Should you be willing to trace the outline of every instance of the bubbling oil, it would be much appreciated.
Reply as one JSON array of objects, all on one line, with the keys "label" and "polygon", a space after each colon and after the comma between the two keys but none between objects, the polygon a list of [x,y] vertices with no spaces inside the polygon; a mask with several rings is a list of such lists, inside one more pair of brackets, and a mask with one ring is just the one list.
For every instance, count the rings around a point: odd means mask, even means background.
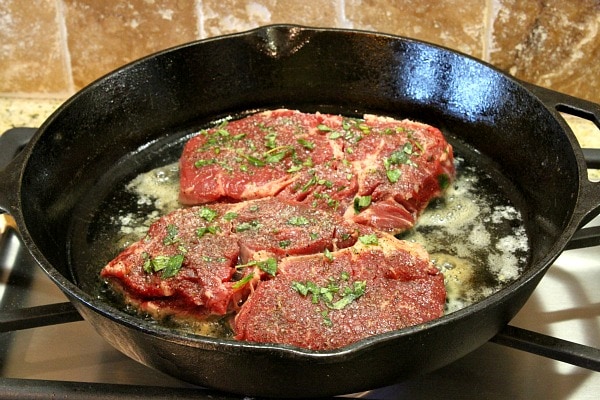
[{"label": "bubbling oil", "polygon": [[[528,241],[521,213],[500,189],[495,179],[483,170],[471,164],[461,157],[455,156],[457,174],[456,179],[441,198],[433,200],[420,217],[414,228],[398,236],[398,238],[422,244],[430,254],[432,261],[444,275],[447,292],[446,313],[452,312],[474,303],[492,294],[516,279],[527,263],[528,251]],[[111,216],[112,223],[118,227],[117,252],[143,237],[151,223],[162,216],[181,206],[178,202],[179,181],[178,164],[174,163],[140,174],[124,187],[136,200],[139,208],[146,212],[119,211]]]},{"label": "bubbling oil", "polygon": [[497,291],[519,277],[527,263],[529,245],[524,223],[520,212],[501,192],[495,180],[461,158],[456,156],[457,170],[457,179],[442,197],[433,201],[418,220],[414,228],[400,236],[403,239],[421,243],[428,251],[433,262],[444,274],[447,293],[446,313],[452,312],[481,300]]}]

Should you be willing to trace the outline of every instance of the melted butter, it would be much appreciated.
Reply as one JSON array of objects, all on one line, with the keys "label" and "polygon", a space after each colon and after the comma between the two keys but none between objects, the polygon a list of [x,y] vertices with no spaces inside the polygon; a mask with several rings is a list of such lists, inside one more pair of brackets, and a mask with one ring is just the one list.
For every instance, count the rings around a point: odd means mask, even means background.
[{"label": "melted butter", "polygon": [[457,179],[441,199],[434,200],[419,219],[414,229],[402,235],[403,239],[421,243],[429,252],[432,260],[444,275],[447,291],[447,303],[446,312],[451,312],[472,304],[492,294],[517,278],[527,263],[528,247],[528,240],[520,212],[500,193],[494,180],[478,172],[476,168],[466,165],[465,161],[457,157]]}]

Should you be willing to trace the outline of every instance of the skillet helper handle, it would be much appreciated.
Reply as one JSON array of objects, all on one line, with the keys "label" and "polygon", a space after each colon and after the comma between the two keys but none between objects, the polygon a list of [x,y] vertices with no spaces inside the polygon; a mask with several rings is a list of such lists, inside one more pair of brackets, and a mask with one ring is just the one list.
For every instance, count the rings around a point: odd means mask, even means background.
[{"label": "skillet helper handle", "polygon": [[568,114],[588,120],[592,122],[600,129],[600,104],[552,90],[535,85],[530,83],[522,82],[523,85],[532,92],[548,107],[560,112]]},{"label": "skillet helper handle", "polygon": [[[600,104],[541,87],[528,83],[523,82],[521,83],[534,94],[555,114],[565,127],[569,125],[561,118],[560,113],[569,114],[590,121],[600,130]],[[587,179],[587,170],[583,170],[584,176],[580,179],[581,185],[581,190],[577,204],[574,217],[579,221],[579,225],[583,226],[600,212],[600,182],[592,182]],[[600,167],[600,149],[582,149],[582,156],[585,160],[587,168],[596,168]]]}]

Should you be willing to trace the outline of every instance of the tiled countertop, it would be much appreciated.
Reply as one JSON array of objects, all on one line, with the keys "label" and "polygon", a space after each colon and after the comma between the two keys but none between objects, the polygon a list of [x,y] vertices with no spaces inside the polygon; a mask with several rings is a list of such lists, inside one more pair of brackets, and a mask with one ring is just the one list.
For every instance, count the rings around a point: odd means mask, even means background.
[{"label": "tiled countertop", "polygon": [[65,100],[59,99],[34,99],[6,98],[0,97],[0,134],[13,127],[37,127],[41,125],[60,105]]}]

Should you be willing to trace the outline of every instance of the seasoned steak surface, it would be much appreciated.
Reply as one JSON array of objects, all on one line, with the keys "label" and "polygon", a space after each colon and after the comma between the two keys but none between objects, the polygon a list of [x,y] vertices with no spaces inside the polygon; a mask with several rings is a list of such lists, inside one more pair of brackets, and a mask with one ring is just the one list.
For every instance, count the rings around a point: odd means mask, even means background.
[{"label": "seasoned steak surface", "polygon": [[274,196],[308,204],[315,208],[334,211],[359,223],[392,233],[397,233],[412,227],[416,219],[432,198],[439,196],[454,174],[452,149],[438,129],[421,123],[367,115],[362,120],[327,114],[309,114],[284,109],[258,113],[242,119],[223,123],[216,127],[202,131],[186,144],[180,162],[180,202],[189,206],[217,201],[240,201]]},{"label": "seasoned steak surface", "polygon": [[366,236],[372,243],[365,245],[360,240],[352,247],[337,251],[326,257],[320,254],[287,258],[281,262],[277,278],[263,283],[257,287],[235,318],[236,339],[272,343],[283,343],[316,350],[326,350],[341,347],[373,335],[414,325],[439,317],[444,313],[445,291],[443,276],[429,262],[428,254],[420,246],[379,233],[373,236]]},{"label": "seasoned steak surface", "polygon": [[128,296],[128,301],[153,314],[163,311],[190,309],[201,315],[223,315],[235,309],[257,282],[269,275],[275,274],[268,269],[283,257],[318,253],[352,245],[356,240],[358,232],[356,227],[346,222],[338,215],[275,199],[271,198],[232,204],[214,204],[176,210],[151,225],[146,237],[130,246],[104,267],[100,275],[109,280]]}]

